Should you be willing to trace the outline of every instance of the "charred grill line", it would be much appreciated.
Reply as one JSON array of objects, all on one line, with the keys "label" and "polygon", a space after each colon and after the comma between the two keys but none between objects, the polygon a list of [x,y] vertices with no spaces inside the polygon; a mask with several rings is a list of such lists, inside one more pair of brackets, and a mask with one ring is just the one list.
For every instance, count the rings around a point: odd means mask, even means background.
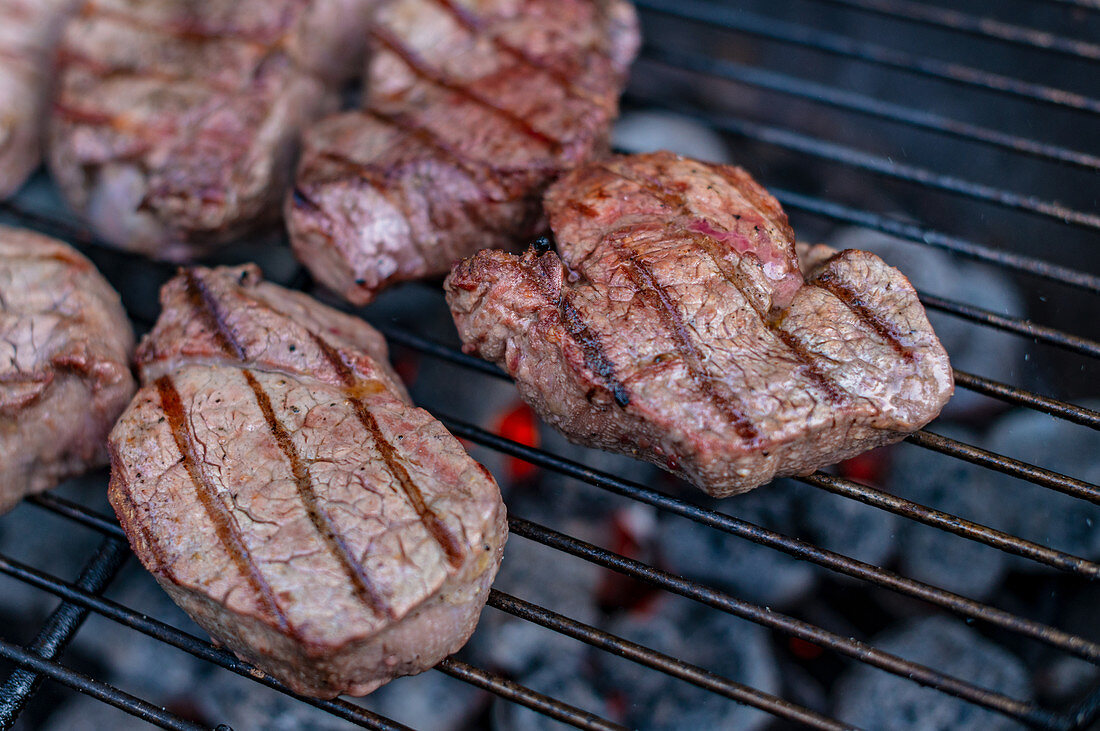
[{"label": "charred grill line", "polygon": [[290,464],[299,497],[315,529],[335,559],[343,568],[354,588],[356,596],[375,613],[393,615],[393,609],[388,607],[325,512],[321,507],[310,474],[284,425],[277,418],[270,397],[252,373],[246,369],[241,371],[254,395],[269,430]]},{"label": "charred grill line", "polygon": [[[594,96],[580,89],[565,72],[542,62],[522,49],[504,41],[498,35],[492,34],[490,39],[497,50],[508,55],[532,69],[548,76],[561,86],[567,95],[580,100],[591,101]],[[447,11],[459,24],[473,35],[485,33],[484,21],[470,11],[451,0],[435,0],[436,4]]]},{"label": "charred grill line", "polygon": [[850,290],[831,273],[827,271],[816,277],[815,283],[830,292],[864,323],[878,334],[896,353],[906,361],[912,363],[915,359],[916,355],[901,342],[901,336],[891,324],[880,317],[866,306],[856,293]]},{"label": "charred grill line", "polygon": [[449,79],[428,64],[413,51],[387,30],[376,24],[370,30],[370,35],[402,60],[409,69],[419,77],[435,85],[453,92],[493,112],[529,137],[542,143],[555,152],[560,151],[563,146],[562,141],[537,129],[516,113],[488,99],[461,83]]},{"label": "charred grill line", "polygon": [[529,270],[529,274],[548,303],[557,309],[560,320],[567,332],[581,349],[586,366],[602,380],[617,404],[624,409],[629,405],[631,399],[629,391],[616,374],[615,366],[605,353],[599,336],[590,329],[581,314],[568,298],[568,293],[563,290],[555,294],[550,287],[547,273],[540,267],[534,267]]},{"label": "charred grill line", "polygon": [[274,618],[282,631],[294,637],[297,633],[279,605],[272,589],[249,554],[235,519],[206,478],[195,455],[183,405],[179,394],[169,376],[162,376],[156,383],[162,409],[166,416],[178,450],[195,487],[196,494],[206,514],[213,524],[218,538],[236,567],[252,588],[269,618]]},{"label": "charred grill line", "polygon": [[729,283],[740,291],[765,328],[783,343],[794,356],[810,380],[825,394],[828,401],[834,404],[845,404],[850,398],[850,394],[821,371],[802,341],[796,336],[783,328],[767,313],[762,312],[753,306],[752,300],[745,293],[745,288],[736,271],[729,267],[716,249],[716,242],[711,237],[703,235],[695,235],[694,239],[708,255],[718,270]]},{"label": "charred grill line", "polygon": [[[240,28],[229,28],[210,27],[198,22],[184,20],[160,24],[150,22],[134,15],[105,7],[97,3],[88,3],[81,13],[85,18],[95,17],[140,31],[177,38],[186,42],[197,43],[218,41],[265,46],[275,45],[288,28],[290,18],[284,18],[281,24],[268,35],[246,33]],[[301,0],[300,5],[304,5],[309,0]]]},{"label": "charred grill line", "polygon": [[101,79],[131,78],[135,79],[150,78],[169,84],[193,84],[219,94],[239,94],[241,89],[220,82],[211,78],[199,76],[187,76],[161,69],[151,68],[111,66],[67,48],[62,48],[58,54],[58,64],[80,66]]},{"label": "charred grill line", "polygon": [[352,405],[358,419],[370,434],[390,472],[396,479],[409,502],[428,532],[443,550],[450,564],[457,568],[464,560],[465,552],[458,540],[440,518],[427,506],[419,489],[401,462],[392,444],[387,441],[375,416],[352,390],[357,384],[357,377],[338,352],[318,335],[310,333],[312,338],[344,383],[349,401]]},{"label": "charred grill line", "polygon": [[[368,185],[378,193],[382,198],[394,208],[407,223],[409,228],[409,241],[419,253],[423,256],[427,248],[416,233],[413,224],[413,213],[405,196],[398,191],[393,190],[384,179],[385,173],[376,166],[359,162],[337,150],[326,150],[318,156],[354,172],[357,180]],[[311,200],[309,202],[319,210],[324,210]]]},{"label": "charred grill line", "polygon": [[147,140],[163,135],[173,134],[176,130],[168,125],[156,126],[128,120],[124,122],[118,116],[96,110],[88,110],[66,105],[55,100],[50,108],[56,117],[63,118],[70,123],[111,128],[115,131],[124,131],[134,137],[137,142],[149,148],[153,145]]},{"label": "charred grill line", "polygon": [[[408,115],[400,113],[384,112],[374,108],[365,108],[358,111],[404,132],[407,137],[415,139],[444,156],[473,180],[479,182],[486,178],[497,186],[504,199],[513,200],[517,197],[509,191],[508,186],[498,170],[488,164],[479,164],[469,160],[442,139],[434,130],[420,125]],[[501,232],[499,225],[488,220],[478,206],[479,201],[463,198],[460,203],[464,212],[479,229],[494,232]],[[401,208],[402,215],[408,220],[409,215],[406,208]],[[412,242],[421,252],[424,248],[418,241]]]},{"label": "charred grill line", "polygon": [[761,438],[759,431],[734,401],[734,397],[721,394],[714,387],[714,379],[706,370],[701,352],[689,334],[689,330],[674,302],[670,299],[667,292],[656,280],[637,252],[628,246],[609,239],[608,243],[623,255],[620,264],[636,287],[638,296],[642,297],[658,313],[678,346],[679,353],[686,365],[689,376],[696,385],[732,424],[740,437],[751,443],[757,443]]},{"label": "charred grill line", "polygon": [[[821,372],[804,345],[796,336],[780,327],[766,312],[762,312],[753,305],[753,299],[746,294],[746,289],[739,274],[729,266],[722,256],[715,239],[704,234],[692,233],[693,240],[703,248],[721,275],[739,291],[759,318],[764,327],[785,345],[802,367],[808,377],[826,397],[829,402],[836,404],[845,403],[851,395]],[[630,176],[608,165],[602,165],[603,169],[616,176],[639,185],[664,204],[679,210],[681,215],[691,215],[683,196],[670,190],[659,181]],[[761,209],[760,202],[747,195],[747,200],[765,221],[769,220]],[[736,189],[744,194],[743,186],[739,180],[723,175]],[[585,206],[582,202],[570,200],[570,205]]]},{"label": "charred grill line", "polygon": [[247,359],[244,348],[238,341],[222,312],[219,304],[202,279],[192,268],[184,271],[188,298],[193,307],[205,321],[215,338],[219,346],[228,354],[243,362]]},{"label": "charred grill line", "polygon": [[358,111],[403,131],[407,134],[440,153],[475,180],[485,176],[491,178],[494,183],[498,185],[504,194],[508,195],[507,187],[499,171],[490,165],[474,163],[441,138],[437,132],[416,122],[410,115],[398,112],[385,112],[373,107],[367,107]]}]

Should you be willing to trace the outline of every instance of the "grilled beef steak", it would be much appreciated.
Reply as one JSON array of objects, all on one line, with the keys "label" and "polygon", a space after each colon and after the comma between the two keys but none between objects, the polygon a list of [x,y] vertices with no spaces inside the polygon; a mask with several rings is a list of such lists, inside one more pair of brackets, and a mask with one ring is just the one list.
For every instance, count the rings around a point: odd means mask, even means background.
[{"label": "grilled beef steak", "polygon": [[907,278],[868,252],[849,250],[827,257],[811,251],[812,270],[803,274],[796,258],[792,232],[778,203],[740,168],[700,163],[664,152],[598,162],[574,171],[549,189],[545,205],[561,253],[483,251],[456,266],[447,282],[448,299],[466,350],[501,364],[516,380],[524,397],[549,421],[574,441],[637,456],[683,476],[715,497],[742,492],[782,475],[805,474],[873,447],[896,441],[934,418],[954,390],[949,362]]},{"label": "grilled beef steak", "polygon": [[182,3],[174,0],[98,0],[86,3],[66,27],[59,53],[59,88],[52,121],[48,162],[65,196],[101,236],[119,247],[163,259],[183,261],[261,225],[275,222],[291,174],[300,130],[307,122],[337,107],[339,86],[360,64],[370,0],[215,0]]},{"label": "grilled beef steak", "polygon": [[133,349],[133,335],[117,294],[89,261],[66,244],[38,234],[0,226],[0,319],[4,334],[0,365],[0,512],[11,508],[22,496],[47,490],[63,479],[107,462],[106,436],[135,391],[135,384],[128,365]]},{"label": "grilled beef steak", "polygon": [[38,165],[41,154],[41,134],[49,97],[52,76],[53,52],[65,18],[76,0],[0,0],[0,198],[4,198],[15,192]]},{"label": "grilled beef steak", "polygon": [[506,536],[505,512],[495,481],[431,415],[413,406],[389,365],[382,336],[361,321],[328,308],[305,296],[261,281],[256,267],[185,271],[162,289],[163,315],[137,351],[143,387],[111,434],[112,475],[109,496],[136,553],[173,599],[219,642],[300,693],[321,697],[367,693],[394,677],[422,672],[462,646],[473,631],[498,566]]},{"label": "grilled beef steak", "polygon": [[619,96],[639,41],[636,16],[626,0],[395,0],[381,5],[373,23],[365,108],[329,117],[306,132],[295,189],[287,203],[287,217],[293,249],[318,280],[353,303],[364,304],[391,283],[447,273],[454,261],[484,247],[514,247],[544,227],[539,201],[547,185],[566,170],[606,150],[610,125],[617,113]]}]

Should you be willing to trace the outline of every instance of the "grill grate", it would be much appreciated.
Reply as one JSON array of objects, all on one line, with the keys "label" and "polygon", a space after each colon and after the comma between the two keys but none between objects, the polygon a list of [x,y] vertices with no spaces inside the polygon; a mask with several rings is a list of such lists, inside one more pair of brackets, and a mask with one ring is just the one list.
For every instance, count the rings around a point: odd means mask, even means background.
[{"label": "grill grate", "polygon": [[[966,39],[1004,46],[1036,58],[1048,56],[1087,65],[1100,60],[1100,44],[913,0],[786,0],[781,18],[707,0],[638,0],[646,21],[685,21],[705,29],[808,50],[823,56],[932,80],[972,94],[989,94],[1093,124],[1100,104],[1092,94],[1056,88],[794,22],[795,9],[817,6]],[[11,728],[44,679],[58,682],[166,729],[200,729],[191,721],[69,667],[58,660],[90,612],[290,696],[280,684],[207,641],[101,596],[130,554],[116,520],[49,493],[28,499],[32,505],[102,535],[102,541],[74,583],[1,555],[0,573],[62,600],[26,647],[0,640],[0,656],[19,667],[0,689],[0,727]],[[693,528],[731,535],[1082,659],[1100,665],[1099,642],[853,558],[498,435],[479,426],[435,410],[436,416],[459,438],[615,495],[694,522]],[[803,621],[514,515],[508,520],[514,540],[531,540],[669,593],[676,594],[1042,729],[1083,729],[1100,718],[1100,686],[1072,707],[1056,710],[989,690]],[[1100,173],[1100,155],[849,90],[767,67],[767,60],[747,63],[677,49],[653,32],[638,67],[655,67],[693,79],[729,81],[782,100],[792,98],[829,112],[882,122],[1079,174]],[[733,138],[803,156],[808,166],[839,165],[866,177],[867,187],[885,179],[983,210],[999,208],[1033,219],[1047,230],[1095,245],[1100,213],[902,162],[781,123],[768,123],[673,97],[634,89],[627,103],[672,110],[703,121]],[[848,205],[835,197],[775,188],[764,174],[763,181],[788,210],[822,221],[859,226],[987,264],[1078,296],[1100,296],[1100,276],[1057,261],[1063,254],[1043,249],[1043,259],[937,230],[934,226]],[[849,728],[841,721],[494,589],[487,610],[508,614],[799,725],[824,729]],[[1080,583],[1100,577],[1100,564],[831,474],[817,473],[801,480],[814,487],[1057,569]],[[926,430],[909,437],[912,444],[1099,505],[1100,486]],[[1100,341],[921,292],[924,305],[977,327],[995,329],[1085,360],[1100,358]],[[452,658],[436,667],[442,673],[582,729],[617,729],[621,726],[495,673]],[[162,281],[172,268],[104,250],[74,219],[39,209],[24,198],[0,204],[3,217],[70,241],[97,257],[136,267],[152,281]],[[1013,405],[1035,410],[1086,428],[1100,429],[1100,411],[975,374],[955,371],[958,387]],[[445,363],[464,375],[508,379],[501,370],[414,330],[389,323],[376,323],[391,343]],[[347,701],[302,701],[367,729],[403,729],[407,727]],[[1056,10],[1099,18],[1097,0],[1057,0]],[[291,283],[305,291],[313,288],[308,275],[299,270]],[[148,316],[130,309],[135,320],[148,326]]]}]

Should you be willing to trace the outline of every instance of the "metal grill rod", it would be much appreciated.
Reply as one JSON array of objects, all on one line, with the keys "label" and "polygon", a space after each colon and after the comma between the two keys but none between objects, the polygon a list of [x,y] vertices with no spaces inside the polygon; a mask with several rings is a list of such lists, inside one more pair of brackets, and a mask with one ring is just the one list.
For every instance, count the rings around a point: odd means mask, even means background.
[{"label": "metal grill rod", "polygon": [[919,298],[924,306],[982,325],[1007,332],[1093,358],[1100,358],[1100,342],[1078,336],[1053,328],[1036,324],[1027,319],[1002,315],[985,309],[918,291]]},{"label": "metal grill rod", "polygon": [[921,429],[907,437],[906,441],[936,452],[964,460],[973,464],[1005,474],[1081,499],[1100,505],[1100,486],[1033,465],[968,444]]},{"label": "metal grill rod", "polygon": [[1041,51],[1057,53],[1075,58],[1095,61],[1100,60],[1100,45],[1031,28],[1002,22],[993,18],[976,16],[948,8],[903,0],[814,0],[818,2],[866,12],[901,21],[910,21],[931,27],[954,31],[990,40],[998,41]]},{"label": "metal grill rod", "polygon": [[[792,703],[714,674],[493,589],[488,604],[498,609],[630,659],[651,668],[784,718],[822,729],[846,729],[850,727]],[[99,613],[108,618],[246,677],[257,679],[280,692],[371,728],[403,728],[351,704],[341,701],[320,701],[295,695],[277,682],[236,657],[193,636],[156,621],[29,566],[0,555],[0,572]],[[442,671],[494,692],[523,695],[523,687],[501,685],[501,679],[451,658],[440,667]],[[558,703],[543,696],[537,702],[554,717],[584,728],[616,727],[602,725],[602,719],[586,714],[563,713]],[[112,537],[107,539],[114,545],[121,545]]]},{"label": "metal grill rod", "polygon": [[1041,260],[993,248],[959,237],[946,234],[915,224],[899,220],[890,216],[850,207],[835,202],[770,186],[768,191],[777,198],[785,208],[801,210],[823,218],[879,231],[919,244],[930,246],[1015,271],[1073,287],[1095,294],[1100,294],[1100,276]]},{"label": "metal grill rod", "polygon": [[[53,660],[61,654],[79,630],[87,616],[87,609],[68,603],[62,603],[46,619],[36,637],[26,650],[46,660]],[[76,583],[83,589],[95,593],[102,592],[118,573],[129,554],[122,543],[112,538],[106,538],[81,571]],[[24,667],[12,673],[0,691],[0,728],[8,729],[12,727],[30,699],[37,691],[44,677]]]},{"label": "metal grill rod", "polygon": [[[956,385],[1008,403],[1023,406],[1074,423],[1100,430],[1100,412],[1077,405],[1047,397],[1006,384],[955,369],[954,374]],[[421,337],[405,329],[382,323],[372,323],[388,340],[431,356],[459,364],[466,368],[500,379],[509,379],[508,375],[494,365],[433,340]]]},{"label": "metal grill rod", "polygon": [[663,511],[779,551],[838,573],[862,580],[932,604],[966,617],[974,618],[1047,644],[1095,663],[1100,663],[1100,644],[1038,622],[1031,621],[925,583],[901,576],[887,570],[779,533],[736,517],[705,508],[656,491],[636,482],[622,479],[563,458],[550,457],[542,451],[496,435],[469,423],[449,419],[444,423],[455,435],[502,453],[554,471],[598,488],[654,507]]},{"label": "metal grill rod", "polygon": [[819,138],[792,131],[784,127],[771,126],[725,115],[711,114],[695,106],[672,101],[660,96],[628,92],[627,97],[640,102],[645,106],[662,108],[697,119],[717,130],[849,167],[938,191],[962,196],[985,203],[1041,217],[1088,230],[1100,231],[1100,215],[1070,208],[1058,203],[935,172]]},{"label": "metal grill rod", "polygon": [[48,660],[32,652],[0,639],[0,656],[17,664],[26,672],[48,677],[162,728],[178,731],[209,731],[203,726],[183,719],[119,689],[70,669],[53,660]]},{"label": "metal grill rod", "polygon": [[[272,688],[365,727],[387,730],[406,728],[356,705],[339,700],[324,701],[297,695],[254,667],[196,637],[134,612],[109,600],[89,595],[79,588],[26,566],[0,556],[0,572],[12,575],[45,590],[64,596],[68,601],[88,607],[107,617],[240,675],[256,680]],[[532,690],[498,675],[448,657],[436,668],[451,676],[579,728],[595,731],[626,731],[622,727]],[[38,495],[32,503],[74,520],[113,539],[126,539],[125,534],[116,522],[87,508],[49,495]]]},{"label": "metal grill rod", "polygon": [[[930,246],[1015,271],[1084,290],[1096,294],[1100,294],[1100,276],[1095,275],[1034,258],[1003,251],[896,219],[885,215],[848,207],[838,203],[774,187],[768,189],[785,207],[806,212],[826,219],[879,231],[913,243]],[[75,226],[72,222],[33,211],[9,201],[0,201],[0,210],[5,210],[47,234],[55,235],[79,246],[90,246],[119,260],[132,261],[134,257],[128,256],[94,237],[85,229]],[[176,269],[172,264],[144,259],[142,264],[169,276]]]},{"label": "metal grill rod", "polygon": [[[1100,504],[1100,486],[1027,463],[990,452],[962,442],[921,430],[907,438],[922,446],[946,453],[1023,480],[1079,498]],[[512,380],[507,374],[491,364],[475,365],[479,360],[447,346],[438,345],[424,352],[464,367],[469,367],[499,379]],[[987,531],[991,529],[964,521],[956,516],[938,513],[962,524],[973,526]],[[1058,552],[1053,552],[1065,559],[1081,560]],[[1023,541],[1033,549],[1051,550]],[[407,339],[412,347],[421,339]],[[387,327],[384,334],[397,330],[397,328]],[[926,510],[925,506],[909,503],[917,508]],[[1004,537],[1008,536],[997,531],[992,531]]]},{"label": "metal grill rod", "polygon": [[[619,568],[625,567],[628,574],[690,597],[742,616],[737,609],[751,615],[746,617],[783,631],[792,630],[802,639],[843,652],[866,662],[917,680],[960,697],[1023,719],[1057,728],[1065,726],[1050,720],[1054,717],[1029,705],[1001,697],[952,678],[941,678],[933,670],[930,675],[921,670],[921,666],[911,664],[817,628],[738,600],[693,582],[686,582],[644,565],[588,545],[536,525],[514,519],[509,523],[513,532],[543,542],[549,538],[548,545],[588,558],[595,557],[597,562],[617,570],[616,566],[606,563],[627,562]],[[85,524],[91,526],[104,525],[110,535],[121,535],[121,529],[107,519],[79,506],[70,506],[71,512],[85,513]],[[577,554],[573,550],[579,546],[590,554]],[[453,669],[460,676],[463,669]]]},{"label": "metal grill rod", "polygon": [[[87,590],[0,554],[0,572],[37,588],[61,597],[66,602],[93,611],[111,620],[246,678],[253,679],[290,697],[295,698],[357,725],[378,731],[413,731],[407,727],[391,721],[360,707],[343,700],[321,700],[296,695],[279,683],[249,664],[240,660],[226,650],[220,649],[201,639],[92,593]],[[114,537],[107,537],[107,541],[121,545]]]},{"label": "metal grill rod", "polygon": [[487,602],[490,606],[611,653],[736,701],[765,711],[774,716],[796,722],[809,727],[837,731],[852,729],[853,727],[784,700],[630,641],[569,618],[500,591],[492,589]]},{"label": "metal grill rod", "polygon": [[[1100,578],[1100,564],[1017,537],[1006,533],[849,480],[817,472],[810,476],[795,478],[805,483],[939,529],[1061,570],[1093,579]],[[456,434],[479,443],[486,440],[482,430],[469,429],[462,423],[442,413],[435,416]],[[532,463],[565,474],[564,459],[535,449],[536,454],[530,454]]]},{"label": "metal grill rod", "polygon": [[818,472],[806,477],[795,478],[805,483],[844,496],[907,518],[1025,558],[1094,580],[1100,577],[1100,564],[1086,559],[1040,545],[983,525],[975,523],[846,479]]},{"label": "metal grill rod", "polygon": [[1065,90],[1037,84],[959,64],[921,56],[891,48],[740,10],[729,6],[695,0],[637,0],[638,7],[650,11],[771,40],[923,76],[1053,106],[1100,114],[1100,100]]},{"label": "metal grill rod", "polygon": [[[985,309],[924,293],[918,292],[922,302],[926,306],[984,325],[1016,334],[1082,354],[1100,358],[1100,343],[1053,328],[1036,324],[1026,319],[1006,316]],[[39,222],[54,228],[60,228],[70,236],[74,229],[42,216]],[[102,247],[106,245],[97,242],[93,245]],[[18,215],[34,215],[20,211]],[[163,266],[155,262],[149,264]]]},{"label": "metal grill rod", "polygon": [[452,658],[447,658],[437,665],[436,669],[450,676],[493,693],[503,698],[523,705],[542,714],[579,728],[591,731],[629,731],[626,727],[609,721],[596,715],[571,706],[546,695],[537,692],[501,676],[488,672]]},{"label": "metal grill rod", "polygon": [[711,56],[649,45],[645,47],[641,60],[715,77],[809,101],[849,112],[862,114],[988,146],[1044,160],[1089,170],[1100,170],[1100,158],[1094,155],[956,120],[931,112],[903,106],[858,93],[818,83],[783,73],[745,65]]},{"label": "metal grill rod", "polygon": [[852,638],[847,638],[800,620],[736,598],[724,592],[672,574],[518,517],[509,517],[509,525],[512,533],[562,551],[638,580],[824,648],[829,649],[891,673],[1021,721],[1053,728],[1068,728],[1066,720],[1029,702],[1017,700],[876,649]]},{"label": "metal grill rod", "polygon": [[955,369],[954,374],[956,385],[987,396],[1047,414],[1068,421],[1100,430],[1100,412],[1080,406],[1048,398],[1002,383]]}]

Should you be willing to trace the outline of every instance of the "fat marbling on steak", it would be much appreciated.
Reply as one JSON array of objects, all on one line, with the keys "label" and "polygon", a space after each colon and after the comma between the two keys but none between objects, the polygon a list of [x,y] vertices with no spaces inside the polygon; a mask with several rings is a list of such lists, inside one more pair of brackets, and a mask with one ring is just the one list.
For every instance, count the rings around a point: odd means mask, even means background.
[{"label": "fat marbling on steak", "polygon": [[848,250],[822,258],[805,274],[800,270],[788,221],[777,201],[740,168],[702,163],[663,152],[595,162],[571,173],[549,189],[545,203],[560,253],[482,251],[456,266],[447,282],[448,299],[466,350],[501,364],[516,380],[523,396],[550,422],[574,441],[644,458],[684,477],[715,497],[742,492],[781,476],[802,474],[903,437],[933,419],[954,390],[949,361],[906,277],[868,252]]},{"label": "fat marbling on steak", "polygon": [[16,191],[40,162],[42,136],[53,76],[53,53],[65,18],[75,4],[75,0],[0,0],[0,200]]},{"label": "fat marbling on steak", "polygon": [[472,633],[499,563],[507,531],[500,493],[494,480],[429,413],[414,407],[388,364],[384,339],[366,323],[260,279],[258,268],[250,267],[186,270],[162,289],[163,314],[137,354],[143,387],[110,435],[112,474],[109,496],[136,553],[172,598],[217,640],[297,692],[317,697],[367,693],[394,677],[422,672],[462,646]]},{"label": "fat marbling on steak", "polygon": [[286,215],[293,249],[318,280],[356,305],[371,301],[379,290],[395,282],[446,274],[454,261],[485,247],[513,248],[542,229],[541,193],[561,173],[607,150],[609,128],[618,111],[618,100],[639,41],[636,15],[627,0],[393,0],[380,5],[372,25],[365,107],[329,117],[306,131],[295,189],[288,198]]},{"label": "fat marbling on steak", "polygon": [[204,3],[164,0],[88,0],[67,24],[59,50],[58,91],[53,110],[48,156],[51,171],[72,206],[84,215],[98,234],[119,247],[161,259],[184,261],[265,224],[274,224],[292,172],[300,131],[307,122],[337,108],[339,87],[361,64],[367,16],[374,0],[208,0]]},{"label": "fat marbling on steak", "polygon": [[129,366],[134,336],[117,294],[88,259],[64,243],[32,232],[0,226],[0,326],[4,332],[0,349],[0,512],[11,508],[22,496],[47,490],[66,478],[107,463],[107,434],[136,389]]}]

